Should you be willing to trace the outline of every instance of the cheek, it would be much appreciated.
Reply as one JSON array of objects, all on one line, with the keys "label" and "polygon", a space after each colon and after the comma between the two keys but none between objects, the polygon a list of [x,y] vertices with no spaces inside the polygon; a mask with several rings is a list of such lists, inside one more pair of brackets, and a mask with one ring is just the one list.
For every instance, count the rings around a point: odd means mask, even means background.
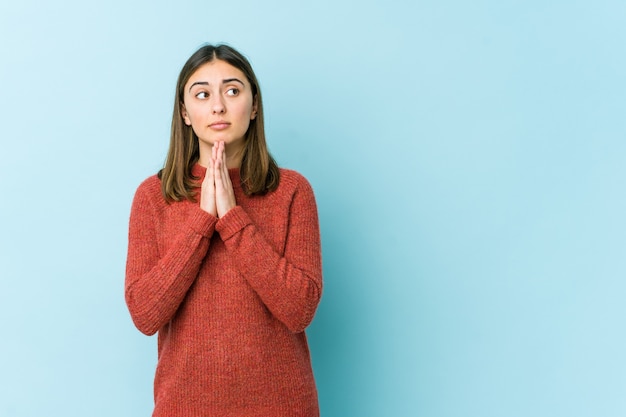
[{"label": "cheek", "polygon": [[197,109],[192,106],[188,107],[187,108],[187,113],[186,111],[187,119],[193,124],[194,124],[198,121],[199,117],[198,109]]},{"label": "cheek", "polygon": [[241,117],[244,118],[248,119],[248,122],[254,113],[254,110],[251,102],[244,106],[241,112]]}]

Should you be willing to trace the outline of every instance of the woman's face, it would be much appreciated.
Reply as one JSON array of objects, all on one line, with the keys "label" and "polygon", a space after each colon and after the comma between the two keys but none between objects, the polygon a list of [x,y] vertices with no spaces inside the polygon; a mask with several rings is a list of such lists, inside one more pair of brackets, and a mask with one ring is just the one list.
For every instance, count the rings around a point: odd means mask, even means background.
[{"label": "woman's face", "polygon": [[251,86],[243,72],[224,61],[216,59],[199,67],[191,76],[184,87],[184,103],[181,110],[184,121],[187,125],[191,126],[199,139],[200,152],[210,154],[211,146],[218,141],[224,141],[229,154],[237,153],[243,149],[244,138],[251,121],[256,117],[256,101],[252,94]]}]

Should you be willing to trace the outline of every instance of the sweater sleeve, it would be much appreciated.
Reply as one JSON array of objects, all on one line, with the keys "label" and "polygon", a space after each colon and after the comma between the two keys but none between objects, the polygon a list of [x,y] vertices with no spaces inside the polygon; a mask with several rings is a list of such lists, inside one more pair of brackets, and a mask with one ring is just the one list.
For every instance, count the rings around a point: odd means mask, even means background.
[{"label": "sweater sleeve", "polygon": [[132,205],[129,226],[128,254],[126,268],[125,293],[126,302],[134,323],[141,332],[148,335],[154,334],[172,318],[198,274],[202,262],[208,250],[211,236],[214,232],[217,219],[196,206],[191,207],[188,216],[184,219],[167,252],[160,255],[157,243],[157,215],[154,204],[145,188],[140,187],[136,193]]},{"label": "sweater sleeve", "polygon": [[317,210],[313,191],[308,183],[304,179],[299,184],[293,196],[289,212],[289,225],[284,255],[280,255],[264,237],[248,215],[241,206],[236,206],[217,222],[216,228],[239,270],[273,315],[295,333],[304,331],[312,320],[320,300],[322,291],[322,276],[320,238]]}]

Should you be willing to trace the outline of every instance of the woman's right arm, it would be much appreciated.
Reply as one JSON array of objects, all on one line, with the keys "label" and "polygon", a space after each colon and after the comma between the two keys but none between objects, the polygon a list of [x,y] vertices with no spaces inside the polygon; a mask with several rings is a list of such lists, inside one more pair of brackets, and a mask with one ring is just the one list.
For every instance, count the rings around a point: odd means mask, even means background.
[{"label": "woman's right arm", "polygon": [[214,232],[217,218],[195,205],[190,206],[188,218],[182,219],[176,235],[171,236],[172,241],[167,252],[160,255],[158,248],[157,239],[158,217],[154,206],[155,202],[150,197],[148,188],[143,184],[136,192],[132,205],[129,226],[129,236],[125,286],[125,298],[133,321],[138,329],[144,334],[153,335],[173,317],[198,274],[202,262],[208,250],[211,237]]}]

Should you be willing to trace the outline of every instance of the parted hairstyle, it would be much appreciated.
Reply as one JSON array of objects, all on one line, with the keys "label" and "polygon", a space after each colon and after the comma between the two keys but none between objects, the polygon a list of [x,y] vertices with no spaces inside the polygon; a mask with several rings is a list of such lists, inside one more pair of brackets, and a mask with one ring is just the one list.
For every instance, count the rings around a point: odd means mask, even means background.
[{"label": "parted hairstyle", "polygon": [[181,110],[184,102],[184,88],[189,79],[200,66],[215,60],[221,60],[242,71],[251,85],[253,98],[257,105],[256,117],[251,121],[244,138],[244,148],[241,161],[240,174],[243,191],[247,195],[262,195],[277,188],[279,181],[279,170],[275,161],[268,151],[265,137],[262,99],[258,81],[248,60],[234,48],[224,44],[216,45],[207,44],[198,49],[187,61],[178,76],[171,128],[170,143],[164,167],[159,172],[162,193],[166,201],[195,200],[199,178],[192,176],[192,167],[199,159],[199,147],[198,138],[191,126],[187,126],[184,122]]}]

